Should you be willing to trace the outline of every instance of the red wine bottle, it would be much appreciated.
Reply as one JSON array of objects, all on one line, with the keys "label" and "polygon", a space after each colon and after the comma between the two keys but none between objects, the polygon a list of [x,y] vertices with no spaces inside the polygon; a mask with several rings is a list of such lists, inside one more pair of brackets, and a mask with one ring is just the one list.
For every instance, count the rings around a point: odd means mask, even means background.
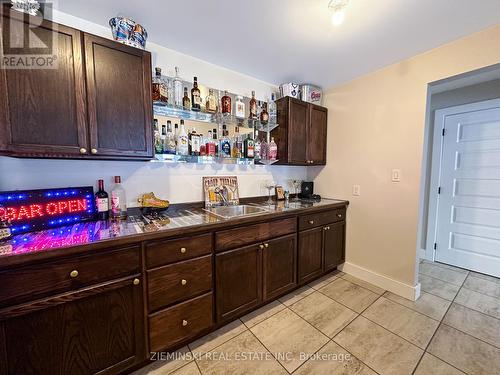
[{"label": "red wine bottle", "polygon": [[109,198],[108,194],[104,189],[104,183],[101,178],[98,182],[98,190],[95,195],[96,199],[97,217],[98,220],[109,220]]}]

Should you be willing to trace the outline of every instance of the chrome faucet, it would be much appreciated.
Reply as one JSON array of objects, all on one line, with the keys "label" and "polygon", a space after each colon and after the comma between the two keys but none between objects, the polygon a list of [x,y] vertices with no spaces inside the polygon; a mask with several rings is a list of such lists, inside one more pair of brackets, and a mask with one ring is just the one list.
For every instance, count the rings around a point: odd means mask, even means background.
[{"label": "chrome faucet", "polygon": [[229,206],[228,201],[223,192],[219,187],[217,187],[214,189],[214,193],[220,197],[224,206]]}]

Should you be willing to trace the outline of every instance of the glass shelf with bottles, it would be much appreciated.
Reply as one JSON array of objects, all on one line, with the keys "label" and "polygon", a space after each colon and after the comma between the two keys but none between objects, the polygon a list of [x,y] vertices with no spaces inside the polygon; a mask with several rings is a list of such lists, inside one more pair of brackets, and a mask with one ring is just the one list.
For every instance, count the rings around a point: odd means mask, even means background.
[{"label": "glass shelf with bottles", "polygon": [[193,83],[183,80],[179,76],[179,70],[176,66],[174,77],[162,75],[160,68],[156,68],[156,73],[153,79],[153,110],[155,115],[200,122],[219,124],[224,124],[232,127],[236,126],[270,132],[278,126],[276,112],[275,97],[273,93],[268,102],[255,99],[255,92],[252,90],[252,97],[246,97],[204,86],[198,83],[197,77],[194,77]]},{"label": "glass shelf with bottles", "polygon": [[169,154],[156,154],[154,162],[175,163],[186,163],[209,164],[226,164],[249,165],[254,165],[254,158],[243,158],[245,157],[237,158],[230,157],[210,156],[183,155]]}]

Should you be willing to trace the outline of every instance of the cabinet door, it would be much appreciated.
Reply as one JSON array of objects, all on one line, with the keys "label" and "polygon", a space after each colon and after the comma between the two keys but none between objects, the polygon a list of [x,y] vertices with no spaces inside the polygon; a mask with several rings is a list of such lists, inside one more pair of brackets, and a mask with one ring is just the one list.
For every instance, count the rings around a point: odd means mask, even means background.
[{"label": "cabinet door", "polygon": [[15,308],[1,310],[0,319],[5,319],[3,331],[7,361],[4,365],[6,374],[113,374],[121,372],[146,359],[144,328],[144,317],[142,299],[142,285],[134,285],[132,277],[113,282],[35,302]]},{"label": "cabinet door", "polygon": [[288,161],[293,164],[305,165],[307,160],[306,145],[307,134],[306,129],[309,121],[308,104],[299,100],[291,98],[289,98],[288,119]]},{"label": "cabinet door", "polygon": [[309,160],[309,164],[323,165],[326,164],[327,130],[327,109],[325,108],[309,104],[309,119],[307,129],[307,160]]},{"label": "cabinet door", "polygon": [[296,237],[294,234],[280,238],[274,239],[264,243],[263,258],[263,296],[264,300],[269,300],[274,298],[293,288],[297,285],[296,262],[297,258]]},{"label": "cabinet door", "polygon": [[345,259],[345,222],[341,222],[337,223],[329,224],[325,226],[324,235],[324,270],[327,271],[332,269],[343,263]]},{"label": "cabinet door", "polygon": [[[0,23],[2,43],[2,52],[6,59],[10,56],[36,55],[54,57],[53,64],[35,68],[17,69],[0,69],[0,152],[10,155],[41,157],[61,157],[85,154],[88,148],[86,118],[85,88],[81,46],[81,33],[77,30],[47,21],[38,21],[21,13],[7,10],[3,8]],[[45,48],[29,48],[29,45],[17,45],[18,41],[28,40],[28,34],[39,39]],[[41,26],[34,27],[33,22]]]},{"label": "cabinet door", "polygon": [[149,52],[117,43],[113,41],[84,33],[86,70],[87,78],[88,102],[91,148],[91,153],[97,156],[122,156],[144,158],[153,157],[152,122],[151,75],[151,57]]},{"label": "cabinet door", "polygon": [[217,323],[223,322],[242,315],[259,304],[262,300],[262,250],[257,244],[229,251],[216,255],[216,311]]},{"label": "cabinet door", "polygon": [[299,284],[305,283],[319,275],[323,272],[323,258],[322,249],[323,227],[320,227],[300,232],[299,233],[298,262],[298,268]]}]

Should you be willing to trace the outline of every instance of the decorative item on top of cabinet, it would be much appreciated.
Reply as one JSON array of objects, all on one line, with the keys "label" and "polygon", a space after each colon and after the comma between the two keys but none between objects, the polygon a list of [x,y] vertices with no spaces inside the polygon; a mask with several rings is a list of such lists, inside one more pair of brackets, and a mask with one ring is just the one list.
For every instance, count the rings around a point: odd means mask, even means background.
[{"label": "decorative item on top of cabinet", "polygon": [[277,100],[278,122],[280,126],[271,132],[277,144],[280,155],[278,164],[295,165],[326,165],[327,125],[327,109],[325,108],[290,97],[285,97]]},{"label": "decorative item on top of cabinet", "polygon": [[[0,154],[19,157],[117,159],[151,159],[153,154],[151,90],[151,53],[106,39],[83,33],[78,30],[34,17],[30,17],[4,7],[0,20],[2,30],[3,54],[9,55],[9,41],[17,33],[23,32],[25,25],[36,25],[37,35],[47,45],[53,39],[57,40],[51,53],[56,57],[57,68],[17,69],[1,69],[0,74]],[[30,52],[27,46],[23,52]]]}]

